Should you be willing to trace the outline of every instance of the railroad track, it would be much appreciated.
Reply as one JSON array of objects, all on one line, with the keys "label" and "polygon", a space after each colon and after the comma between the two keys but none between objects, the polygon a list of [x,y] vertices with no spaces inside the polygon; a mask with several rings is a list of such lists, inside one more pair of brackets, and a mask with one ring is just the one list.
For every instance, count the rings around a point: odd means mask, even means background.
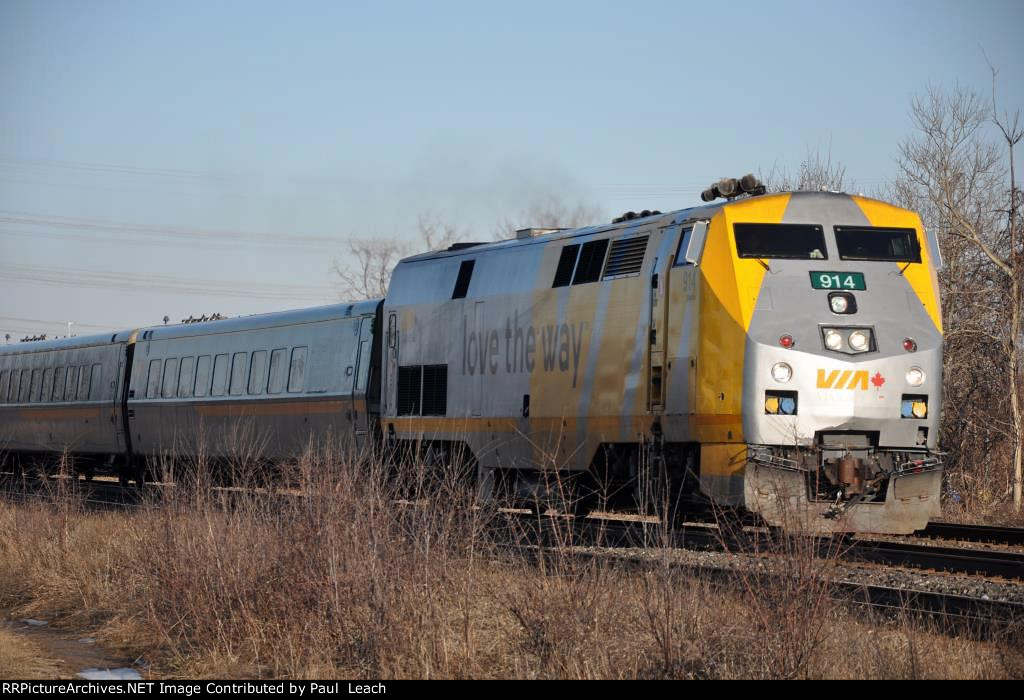
[{"label": "railroad track", "polygon": [[843,552],[844,558],[875,563],[993,577],[1024,580],[1024,553],[911,544],[898,542],[867,540],[851,540],[849,549]]},{"label": "railroad track", "polygon": [[1011,545],[1024,545],[1024,528],[938,522],[934,522],[914,534],[920,537]]},{"label": "railroad track", "polygon": [[[536,521],[546,525],[537,533],[543,541],[553,544],[556,538],[563,543],[592,544],[609,547],[674,547],[723,551],[801,551],[801,544],[785,544],[783,539],[755,530],[732,528],[726,533],[709,523],[694,523],[688,526],[668,529],[658,522],[604,518],[556,518],[519,513],[510,515],[526,525]],[[1024,553],[936,546],[846,537],[842,538],[819,538],[819,555],[836,556],[853,561],[1024,581]],[[8,482],[6,493],[22,500],[50,498],[62,493],[75,495],[86,506],[102,508],[137,507],[160,499],[166,486],[151,483],[143,489],[122,487],[115,481],[62,479],[26,480],[14,483]],[[937,523],[931,535],[967,533],[991,538],[1013,535],[1013,529],[976,526],[950,526]]]}]

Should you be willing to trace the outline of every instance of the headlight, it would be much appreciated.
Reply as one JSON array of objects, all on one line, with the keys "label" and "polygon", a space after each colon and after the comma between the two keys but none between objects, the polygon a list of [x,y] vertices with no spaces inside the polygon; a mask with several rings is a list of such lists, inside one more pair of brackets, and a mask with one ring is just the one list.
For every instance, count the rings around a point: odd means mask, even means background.
[{"label": "headlight", "polygon": [[926,376],[924,371],[918,367],[912,367],[907,370],[905,377],[908,384],[912,386],[920,386],[924,383]]},{"label": "headlight", "polygon": [[867,332],[860,330],[854,330],[849,337],[849,344],[852,349],[859,352],[863,352],[869,349],[870,345],[870,337]]},{"label": "headlight", "polygon": [[848,308],[848,301],[846,297],[842,295],[835,295],[830,298],[830,307],[833,312],[837,314],[844,314]]},{"label": "headlight", "polygon": [[774,380],[779,383],[786,383],[792,378],[792,370],[791,366],[784,362],[780,362],[773,365],[771,369],[771,374]]},{"label": "headlight", "polygon": [[825,332],[825,343],[827,348],[831,350],[839,350],[842,346],[842,338],[840,334],[832,329]]}]

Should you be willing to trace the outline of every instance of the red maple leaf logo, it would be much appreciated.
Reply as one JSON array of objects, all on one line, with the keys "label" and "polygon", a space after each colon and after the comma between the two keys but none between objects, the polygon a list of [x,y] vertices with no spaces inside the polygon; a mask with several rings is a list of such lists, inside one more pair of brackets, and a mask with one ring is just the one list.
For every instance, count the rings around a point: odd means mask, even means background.
[{"label": "red maple leaf logo", "polygon": [[877,388],[881,388],[885,382],[885,378],[879,373],[881,372],[877,372],[871,379],[871,383]]}]

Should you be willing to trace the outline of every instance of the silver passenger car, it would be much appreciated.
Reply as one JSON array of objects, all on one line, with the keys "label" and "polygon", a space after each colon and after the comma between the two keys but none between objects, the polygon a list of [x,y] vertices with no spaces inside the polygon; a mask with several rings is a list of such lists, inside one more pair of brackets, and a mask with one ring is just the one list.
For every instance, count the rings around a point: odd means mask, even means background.
[{"label": "silver passenger car", "polygon": [[241,457],[274,460],[297,456],[313,441],[332,440],[346,446],[363,447],[371,440],[378,408],[369,400],[377,381],[374,327],[381,304],[379,300],[193,324],[155,327],[139,330],[127,399],[127,418],[133,456],[154,458],[162,455],[203,456],[218,459]]},{"label": "silver passenger car", "polygon": [[83,462],[112,462],[124,453],[126,445],[120,402],[124,372],[133,335],[131,330],[116,333],[0,346],[0,454],[25,453],[38,455],[72,453]]}]

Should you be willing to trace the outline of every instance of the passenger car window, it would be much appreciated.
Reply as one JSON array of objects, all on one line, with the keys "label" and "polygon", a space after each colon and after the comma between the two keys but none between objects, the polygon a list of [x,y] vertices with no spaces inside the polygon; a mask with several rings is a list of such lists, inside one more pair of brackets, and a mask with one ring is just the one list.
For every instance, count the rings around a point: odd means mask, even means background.
[{"label": "passenger car window", "polygon": [[233,396],[241,395],[244,391],[247,365],[248,353],[244,352],[239,352],[233,354],[232,361],[232,365],[229,389],[229,394]]},{"label": "passenger car window", "polygon": [[196,367],[196,372],[194,390],[194,397],[203,397],[207,396],[210,385],[210,375],[211,355],[198,356]]},{"label": "passenger car window", "polygon": [[258,395],[263,394],[267,383],[266,364],[266,351],[253,351],[249,374],[248,393],[251,395]]},{"label": "passenger car window", "polygon": [[288,390],[291,394],[303,391],[305,370],[307,357],[307,346],[293,348],[291,355],[291,360],[289,374]]},{"label": "passenger car window", "polygon": [[146,398],[157,398],[159,394],[160,383],[161,375],[162,361],[158,359],[150,360],[148,374],[146,394]]},{"label": "passenger car window", "polygon": [[40,402],[42,379],[42,371],[39,369],[33,369],[31,376],[31,387],[29,400],[32,402]]},{"label": "passenger car window", "polygon": [[359,347],[358,366],[355,390],[358,393],[363,393],[366,389],[371,361],[370,352],[371,354],[371,342],[368,340],[362,340]]},{"label": "passenger car window", "polygon": [[176,387],[178,380],[178,358],[169,358],[165,360],[164,368],[161,398],[174,398]]},{"label": "passenger car window", "polygon": [[214,366],[211,396],[224,396],[227,382],[228,358],[228,354],[217,354],[214,360]]},{"label": "passenger car window", "polygon": [[85,365],[80,368],[80,374],[78,396],[78,400],[83,401],[87,400],[89,396],[91,369],[90,365]]},{"label": "passenger car window", "polygon": [[7,394],[9,390],[9,382],[10,370],[5,370],[0,373],[0,400],[7,402]]},{"label": "passenger car window", "polygon": [[286,373],[285,355],[286,351],[284,348],[272,350],[270,361],[269,383],[268,390],[268,394],[280,394],[284,388]]},{"label": "passenger car window", "polygon": [[67,370],[65,386],[65,401],[75,401],[77,396],[77,389],[78,367],[71,366]]},{"label": "passenger car window", "polygon": [[100,400],[102,392],[102,365],[97,363],[92,366],[92,370],[90,382],[90,391],[89,395],[91,400]]},{"label": "passenger car window", "polygon": [[60,402],[64,400],[65,380],[65,368],[62,366],[56,368],[54,377],[53,396],[53,401]]},{"label": "passenger car window", "polygon": [[42,395],[41,400],[44,402],[49,402],[52,400],[53,380],[53,368],[46,368],[43,373],[42,390]]},{"label": "passenger car window", "polygon": [[28,403],[30,396],[31,370],[26,369],[21,371],[21,384],[19,400],[20,403]]},{"label": "passenger car window", "polygon": [[187,398],[192,396],[193,378],[194,358],[190,356],[188,357],[183,357],[180,362],[180,371],[177,392],[177,396],[181,398]]}]

